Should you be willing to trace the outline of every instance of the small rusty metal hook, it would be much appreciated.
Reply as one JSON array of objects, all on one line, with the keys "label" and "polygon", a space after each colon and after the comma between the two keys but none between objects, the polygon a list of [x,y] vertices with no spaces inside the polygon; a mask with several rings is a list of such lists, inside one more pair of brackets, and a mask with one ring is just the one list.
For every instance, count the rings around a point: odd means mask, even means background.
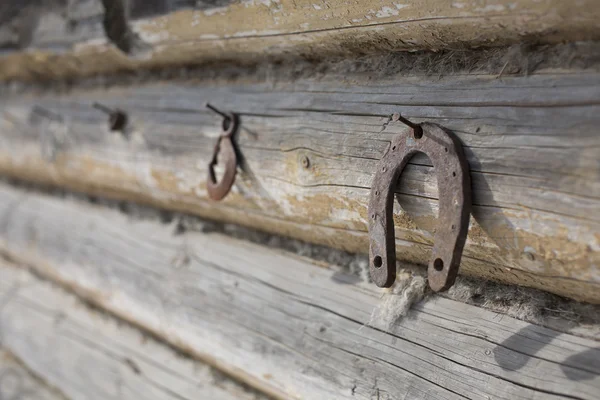
[{"label": "small rusty metal hook", "polygon": [[432,255],[428,270],[429,285],[435,291],[444,291],[452,286],[456,278],[468,230],[471,205],[471,191],[469,167],[459,140],[454,134],[435,124],[429,123],[415,124],[395,113],[392,120],[401,122],[411,127],[411,135],[399,134],[393,138],[389,147],[379,163],[372,186],[368,210],[369,220],[370,252],[370,273],[373,280],[379,287],[389,287],[394,283],[396,276],[396,255],[393,213],[393,200],[397,181],[402,171],[413,155],[419,152],[425,153],[432,162],[438,178],[439,204],[438,226],[435,234]]},{"label": "small rusty metal hook", "polygon": [[121,110],[117,109],[113,109],[96,102],[93,105],[93,107],[109,115],[109,127],[111,131],[122,131],[126,126],[128,122],[128,118],[126,113]]},{"label": "small rusty metal hook", "polygon": [[[206,107],[223,117],[222,131],[215,146],[211,160],[208,165],[207,193],[212,200],[218,201],[224,198],[229,192],[234,183],[237,171],[237,156],[232,137],[238,128],[239,124],[239,117],[234,113],[230,112],[226,113],[219,110],[207,102]],[[218,162],[219,153],[224,158],[225,164],[225,169],[224,174],[220,182],[218,183],[214,169]]]}]

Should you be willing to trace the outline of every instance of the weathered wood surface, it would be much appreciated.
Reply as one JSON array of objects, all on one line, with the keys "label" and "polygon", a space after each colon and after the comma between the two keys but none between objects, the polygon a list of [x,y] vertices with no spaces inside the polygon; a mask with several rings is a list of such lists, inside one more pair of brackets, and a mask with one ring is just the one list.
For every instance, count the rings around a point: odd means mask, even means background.
[{"label": "weathered wood surface", "polygon": [[[30,399],[41,400],[67,400],[62,394],[53,388],[49,387],[39,380],[31,375],[29,371],[24,367],[22,363],[4,349],[0,348],[0,399],[5,400],[26,400]],[[0,284],[2,287],[3,280]]]},{"label": "weathered wood surface", "polygon": [[[0,297],[3,301],[0,320],[3,346],[15,354],[39,376],[72,399],[166,399],[267,400],[266,396],[249,391],[245,387],[204,364],[186,357],[135,329],[97,311],[91,310],[75,297],[25,271],[1,261],[0,266]],[[39,398],[20,393],[21,397],[11,397],[7,395],[2,400]]]},{"label": "weathered wood surface", "polygon": [[[370,284],[356,283],[356,277],[331,269],[322,268],[277,251],[217,234],[189,232],[175,233],[175,224],[165,224],[148,218],[140,220],[100,206],[13,190],[3,189],[1,197],[1,251],[15,261],[26,263],[36,272],[69,288],[93,303],[152,332],[172,344],[220,366],[223,370],[234,369],[251,385],[259,385],[282,398],[315,399],[392,399],[415,398],[476,399],[597,399],[600,388],[600,346],[598,342],[542,328],[469,305],[435,297],[416,306],[410,314],[391,329],[365,327],[380,300],[381,290]],[[27,297],[44,303],[46,296],[32,289]]]},{"label": "weathered wood surface", "polygon": [[[313,59],[325,56],[359,55],[382,51],[440,49],[506,45],[513,43],[548,43],[600,39],[597,22],[600,17],[600,4],[594,0],[567,2],[560,0],[502,0],[490,1],[468,0],[457,2],[441,0],[391,2],[376,0],[351,1],[339,0],[208,1],[132,1],[129,26],[150,49],[129,57],[110,44],[104,33],[103,4],[125,10],[117,0],[36,1],[8,0],[0,10],[0,18],[9,16],[0,28],[0,43],[14,47],[32,47],[38,50],[8,54],[0,60],[0,79],[56,79],[140,68],[231,60],[248,63],[266,57],[296,57]],[[122,33],[128,31],[112,13],[117,25],[116,30]],[[182,7],[195,6],[201,8],[169,12]]]},{"label": "weathered wood surface", "polygon": [[0,48],[5,51],[16,50],[24,50],[28,48],[45,49],[55,51],[63,51],[70,50],[74,45],[88,40],[101,38],[105,36],[102,24],[104,9],[101,0],[80,0],[72,1],[50,0],[4,0],[0,6]]},{"label": "weathered wood surface", "polygon": [[[293,83],[185,83],[113,88],[60,95],[47,94],[6,97],[0,100],[0,174],[102,195],[148,203],[357,252],[368,251],[366,218],[369,190],[374,171],[392,136],[406,129],[388,118],[396,111],[413,120],[436,122],[454,131],[463,142],[471,170],[474,208],[470,231],[461,266],[464,273],[543,289],[569,297],[600,302],[600,155],[600,73],[565,71],[523,77],[463,76],[434,80],[424,77],[399,77],[386,79],[300,80]],[[428,264],[437,214],[437,182],[428,158],[416,156],[401,177],[395,219],[398,260]],[[207,168],[221,121],[203,107],[206,100],[242,114],[242,129],[237,139],[243,163],[233,191],[223,202],[208,202],[205,189]],[[107,116],[91,106],[95,101],[127,111],[131,123],[123,135],[108,130]]]}]

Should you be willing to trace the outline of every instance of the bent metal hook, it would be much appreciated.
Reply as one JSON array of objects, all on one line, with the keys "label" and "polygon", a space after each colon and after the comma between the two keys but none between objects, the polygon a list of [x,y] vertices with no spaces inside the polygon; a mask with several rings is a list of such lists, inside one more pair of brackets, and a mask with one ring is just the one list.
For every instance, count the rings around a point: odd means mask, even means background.
[{"label": "bent metal hook", "polygon": [[402,122],[411,127],[411,134],[399,134],[393,138],[389,147],[379,163],[371,189],[368,211],[369,220],[370,258],[370,275],[378,287],[389,287],[394,283],[396,276],[396,253],[393,214],[393,203],[396,184],[402,171],[413,155],[419,152],[425,153],[432,162],[437,176],[439,196],[439,209],[438,222],[431,259],[428,268],[428,279],[430,287],[436,292],[446,290],[452,286],[456,278],[468,230],[471,205],[471,189],[469,167],[459,140],[454,134],[435,124],[429,123],[415,124],[394,113],[393,120]]},{"label": "bent metal hook", "polygon": [[[218,201],[224,198],[229,192],[234,183],[237,171],[237,154],[233,143],[232,138],[239,126],[239,117],[234,113],[224,113],[207,103],[206,106],[213,111],[223,116],[222,131],[215,146],[212,157],[208,165],[207,190],[209,197],[213,200]],[[218,183],[214,168],[218,161],[219,156],[224,157],[225,170],[221,179]]]}]

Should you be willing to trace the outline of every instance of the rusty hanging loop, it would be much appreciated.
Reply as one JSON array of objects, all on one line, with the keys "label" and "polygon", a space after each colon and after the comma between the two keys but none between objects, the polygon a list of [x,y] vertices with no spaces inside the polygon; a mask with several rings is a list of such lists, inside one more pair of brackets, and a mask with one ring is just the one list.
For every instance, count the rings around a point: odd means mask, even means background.
[{"label": "rusty hanging loop", "polygon": [[[217,142],[210,162],[208,166],[207,190],[209,197],[213,200],[218,201],[224,198],[229,192],[234,183],[237,171],[237,154],[233,143],[232,138],[238,127],[239,123],[239,117],[234,113],[230,112],[226,113],[219,110],[208,103],[205,106],[223,117],[222,126],[222,131]],[[220,156],[224,160],[225,168],[223,176],[218,183],[214,169]]]},{"label": "rusty hanging loop", "polygon": [[380,287],[389,287],[394,283],[396,276],[396,256],[393,214],[393,205],[395,188],[402,171],[413,155],[419,152],[425,153],[432,162],[437,176],[439,196],[439,208],[438,223],[434,238],[434,246],[428,268],[428,279],[430,287],[435,291],[444,291],[452,286],[456,278],[468,230],[471,205],[471,191],[469,167],[460,142],[454,134],[435,124],[429,123],[415,124],[394,113],[392,120],[401,122],[411,127],[411,134],[399,134],[393,138],[389,147],[379,163],[371,189],[369,206],[370,272],[373,281]]}]

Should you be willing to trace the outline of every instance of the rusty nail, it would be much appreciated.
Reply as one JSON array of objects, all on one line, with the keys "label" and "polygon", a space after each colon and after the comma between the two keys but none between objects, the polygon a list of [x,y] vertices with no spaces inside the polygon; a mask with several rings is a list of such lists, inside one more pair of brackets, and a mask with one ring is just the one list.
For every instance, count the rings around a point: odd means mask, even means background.
[{"label": "rusty nail", "polygon": [[219,110],[215,107],[211,105],[211,104],[207,102],[206,105],[207,108],[220,115],[224,118],[228,120],[231,119],[230,115],[227,114]]},{"label": "rusty nail", "polygon": [[109,115],[113,113],[115,110],[103,105],[99,103],[95,102],[93,105],[93,107]]},{"label": "rusty nail", "polygon": [[396,114],[393,114],[392,119],[396,118],[395,120],[399,121],[413,129],[413,137],[416,139],[421,139],[423,135],[423,131],[421,126],[422,125],[413,123],[407,119],[403,117],[398,113],[394,113]]},{"label": "rusty nail", "polygon": [[419,126],[415,127],[417,128],[413,128],[413,137],[416,139],[421,139],[423,135],[423,132],[421,127]]},{"label": "rusty nail", "polygon": [[224,131],[228,131],[231,126],[233,119],[231,114],[221,111],[209,103],[207,101],[206,106],[207,108],[216,113],[224,118],[222,123],[222,127]]},{"label": "rusty nail", "polygon": [[407,119],[403,117],[398,113],[393,115],[397,116],[397,120],[414,129],[418,127],[419,127],[419,125],[413,123]]},{"label": "rusty nail", "polygon": [[127,123],[127,116],[124,112],[120,111],[117,110],[115,113],[110,116],[109,124],[112,131],[123,131]]},{"label": "rusty nail", "polygon": [[308,168],[310,165],[310,161],[308,157],[307,156],[303,156],[302,159],[302,165],[304,168]]},{"label": "rusty nail", "polygon": [[93,107],[109,115],[109,127],[111,131],[122,131],[125,127],[128,121],[128,118],[126,113],[118,109],[113,109],[96,102],[93,105]]}]

